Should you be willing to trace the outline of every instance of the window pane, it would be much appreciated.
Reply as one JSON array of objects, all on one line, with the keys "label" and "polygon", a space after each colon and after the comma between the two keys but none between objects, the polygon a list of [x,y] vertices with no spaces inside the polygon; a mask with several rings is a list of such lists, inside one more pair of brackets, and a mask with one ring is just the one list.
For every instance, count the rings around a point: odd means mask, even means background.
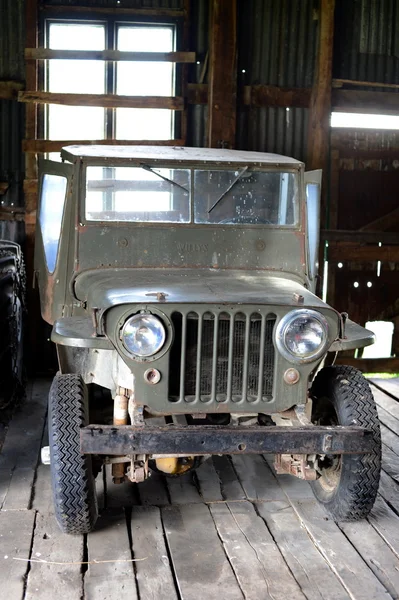
[{"label": "window pane", "polygon": [[195,222],[200,223],[242,224],[293,225],[297,222],[298,184],[296,174],[276,172],[234,171],[208,170],[204,171],[196,170],[194,178],[195,210]]},{"label": "window pane", "polygon": [[[54,140],[67,139],[105,139],[105,109],[100,107],[80,107],[56,105],[48,105],[48,126],[47,137]],[[48,91],[62,93],[105,93],[105,62],[91,60],[87,61],[75,60],[48,60]],[[105,50],[105,26],[100,24],[96,25],[59,23],[51,23],[49,29],[49,36],[48,47],[52,49],[85,50]]]},{"label": "window pane", "polygon": [[[139,96],[174,96],[174,78],[175,68],[172,63],[160,62],[144,62],[125,61],[117,63],[116,94]],[[132,109],[118,108],[116,112],[116,138],[121,139],[171,139],[173,135],[173,111],[162,109]],[[174,50],[174,27],[119,26],[118,31],[117,49],[124,51],[151,52],[169,52]]]},{"label": "window pane", "polygon": [[43,178],[39,219],[43,241],[48,271],[53,274],[56,265],[58,250],[67,184],[67,179],[61,176],[45,174]]},{"label": "window pane", "polygon": [[159,222],[188,222],[190,218],[190,171],[179,169],[146,169],[135,167],[102,168],[100,173],[98,167],[87,167],[86,201],[85,214],[87,220],[102,221]]}]

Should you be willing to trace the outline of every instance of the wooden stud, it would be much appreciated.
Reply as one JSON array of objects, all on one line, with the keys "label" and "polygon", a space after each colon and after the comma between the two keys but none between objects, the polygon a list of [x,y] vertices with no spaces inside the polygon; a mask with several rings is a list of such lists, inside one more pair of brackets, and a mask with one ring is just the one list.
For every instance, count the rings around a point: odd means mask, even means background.
[{"label": "wooden stud", "polygon": [[62,59],[69,60],[73,59],[78,60],[123,61],[167,62],[180,63],[194,63],[197,55],[193,52],[132,52],[112,50],[94,51],[68,50],[56,50],[44,48],[25,48],[25,60],[32,60]]},{"label": "wooden stud", "polygon": [[236,126],[237,80],[237,0],[213,0],[211,12],[211,21],[209,67],[209,88],[208,141],[209,147],[221,147],[234,148],[235,144]]},{"label": "wooden stud", "polygon": [[180,97],[146,96],[128,96],[109,94],[85,94],[63,93],[26,91],[18,93],[18,101],[26,103],[54,104],[58,104],[70,106],[96,106],[114,108],[118,107],[135,108],[148,108],[178,110],[184,110],[184,99]]}]

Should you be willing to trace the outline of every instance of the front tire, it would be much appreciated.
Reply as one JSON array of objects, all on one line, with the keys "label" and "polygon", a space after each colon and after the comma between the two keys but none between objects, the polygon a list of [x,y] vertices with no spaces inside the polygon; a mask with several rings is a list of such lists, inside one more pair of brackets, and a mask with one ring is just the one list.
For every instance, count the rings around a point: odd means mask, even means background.
[{"label": "front tire", "polygon": [[51,474],[55,513],[59,526],[64,533],[73,534],[82,534],[90,532],[93,528],[98,516],[98,510],[94,479],[92,469],[92,460],[90,456],[80,454],[80,428],[88,424],[88,407],[87,388],[80,376],[76,375],[65,375],[57,373],[53,381],[49,395],[49,435]]},{"label": "front tire", "polygon": [[367,454],[326,455],[318,461],[319,478],[311,484],[315,496],[337,521],[355,521],[366,517],[372,509],[378,490],[381,467],[381,436],[376,405],[368,382],[357,369],[347,366],[330,366],[321,370],[314,381],[311,392],[313,400],[312,422],[321,425],[337,425],[350,426],[357,425],[373,431],[373,451]]}]

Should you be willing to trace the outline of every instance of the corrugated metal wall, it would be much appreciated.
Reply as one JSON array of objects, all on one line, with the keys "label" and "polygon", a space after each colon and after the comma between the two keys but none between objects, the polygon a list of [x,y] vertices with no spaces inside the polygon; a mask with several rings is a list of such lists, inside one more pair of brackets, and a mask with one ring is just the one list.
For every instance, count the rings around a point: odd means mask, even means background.
[{"label": "corrugated metal wall", "polygon": [[[1,203],[5,206],[21,206],[23,202],[22,190],[24,174],[24,160],[21,150],[21,143],[24,132],[24,109],[23,105],[11,100],[0,100],[0,181],[9,182],[9,188],[5,195],[0,196]],[[0,80],[7,80],[24,81],[24,60],[23,56],[24,42],[24,0],[0,0]],[[0,221],[0,237],[13,239],[18,241],[22,239],[23,227],[21,223],[6,222]]]},{"label": "corrugated metal wall", "polygon": [[388,83],[399,83],[399,4],[398,0],[346,0],[337,0],[336,9],[336,21],[334,77],[364,81]]},{"label": "corrugated metal wall", "polygon": [[[319,0],[247,0],[239,3],[238,61],[238,76],[239,86],[260,84],[287,87],[312,87],[317,47]],[[250,108],[240,107],[239,112],[237,147],[241,149],[276,152],[293,156],[304,161],[306,154],[306,147],[308,110],[300,108],[286,110],[285,108]]]}]

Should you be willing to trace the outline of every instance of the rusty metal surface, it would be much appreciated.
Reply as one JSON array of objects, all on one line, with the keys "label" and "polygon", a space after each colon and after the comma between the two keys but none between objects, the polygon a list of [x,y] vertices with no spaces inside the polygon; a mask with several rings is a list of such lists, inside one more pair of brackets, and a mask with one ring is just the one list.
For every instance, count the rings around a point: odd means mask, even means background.
[{"label": "rusty metal surface", "polygon": [[92,425],[81,429],[81,453],[120,455],[141,454],[173,454],[177,452],[182,455],[283,453],[290,454],[324,454],[326,436],[331,436],[331,453],[337,454],[346,453],[352,454],[369,452],[372,448],[372,432],[360,427],[325,427],[321,426],[305,427],[226,427],[216,426],[156,427],[106,426]]}]

